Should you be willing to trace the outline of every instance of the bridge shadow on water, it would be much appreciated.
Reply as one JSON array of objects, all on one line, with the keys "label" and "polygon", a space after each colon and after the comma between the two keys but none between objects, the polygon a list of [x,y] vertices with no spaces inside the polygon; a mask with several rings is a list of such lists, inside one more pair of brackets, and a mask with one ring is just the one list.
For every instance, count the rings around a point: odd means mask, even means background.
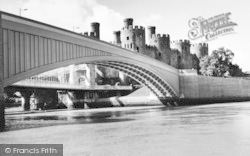
[{"label": "bridge shadow on water", "polygon": [[125,107],[121,108],[115,107],[117,108],[108,108],[108,110],[102,109],[93,109],[83,110],[79,109],[73,110],[67,110],[51,112],[37,113],[24,114],[14,115],[6,115],[6,131],[33,128],[51,126],[61,125],[80,124],[92,124],[107,123],[111,123],[128,122],[140,119],[140,115],[147,118],[147,113],[155,113],[160,116],[164,116],[168,114],[172,111],[177,110],[183,109],[183,107],[168,107],[164,106],[150,107],[152,106],[139,108],[137,107],[131,108]]},{"label": "bridge shadow on water", "polygon": [[[65,115],[67,114],[59,115],[45,115],[47,114],[41,115],[37,115],[33,114],[30,116],[20,116],[12,118],[7,118],[7,120],[14,121],[65,121],[67,122],[79,124],[79,123],[83,124],[84,123],[98,123],[115,122],[130,121],[134,119],[122,118],[118,118],[124,116],[125,116],[123,112],[99,112],[95,113],[91,112],[92,113],[87,112],[83,113],[80,114],[76,112],[76,115]],[[74,113],[74,110],[71,112]]]}]

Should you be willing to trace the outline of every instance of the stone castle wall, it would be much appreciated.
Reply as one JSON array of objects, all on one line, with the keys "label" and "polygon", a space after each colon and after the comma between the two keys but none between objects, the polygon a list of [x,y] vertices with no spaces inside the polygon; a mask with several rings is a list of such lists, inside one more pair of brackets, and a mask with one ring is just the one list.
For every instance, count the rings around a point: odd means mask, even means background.
[{"label": "stone castle wall", "polygon": [[190,99],[222,99],[222,100],[242,98],[249,98],[250,96],[250,80],[238,78],[239,79],[233,78],[223,78],[194,75],[192,76],[180,75],[180,92],[181,92],[180,96],[181,98]]}]

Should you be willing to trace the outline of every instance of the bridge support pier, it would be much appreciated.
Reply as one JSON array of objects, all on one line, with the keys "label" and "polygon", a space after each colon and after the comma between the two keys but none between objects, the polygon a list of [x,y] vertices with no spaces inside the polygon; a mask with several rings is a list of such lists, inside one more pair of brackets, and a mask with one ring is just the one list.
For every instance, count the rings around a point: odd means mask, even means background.
[{"label": "bridge support pier", "polygon": [[121,81],[120,85],[121,84],[124,85],[128,85],[129,84],[128,81],[128,76],[123,73],[124,72],[119,72],[119,77]]},{"label": "bridge support pier", "polygon": [[24,99],[24,103],[22,103],[23,110],[25,111],[29,111],[30,109],[30,102],[31,96],[33,92],[32,90],[25,89],[20,91],[21,94]]},{"label": "bridge support pier", "polygon": [[1,86],[0,88],[2,88],[0,92],[0,131],[3,131],[5,127],[5,111],[4,100],[4,96],[3,89]]},{"label": "bridge support pier", "polygon": [[77,100],[78,101],[74,103],[74,107],[77,108],[85,108],[85,103],[84,105],[85,101],[84,102],[85,98],[86,91],[75,91],[75,97]]},{"label": "bridge support pier", "polygon": [[75,96],[74,92],[70,91],[68,91],[66,95],[65,101],[64,102],[68,109],[73,109],[74,107],[74,102]]}]

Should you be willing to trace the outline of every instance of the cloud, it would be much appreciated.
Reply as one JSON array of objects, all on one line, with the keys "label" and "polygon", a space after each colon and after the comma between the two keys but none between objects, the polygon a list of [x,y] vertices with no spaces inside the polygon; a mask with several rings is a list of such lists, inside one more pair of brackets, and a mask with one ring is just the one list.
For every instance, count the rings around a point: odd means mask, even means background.
[{"label": "cloud", "polygon": [[137,23],[141,23],[138,25],[149,26],[153,26],[155,22],[156,23],[161,22],[161,21],[163,18],[163,16],[162,15],[154,14],[150,14],[150,15],[144,18],[137,19],[135,22]]},{"label": "cloud", "polygon": [[107,7],[99,4],[94,0],[45,0],[1,0],[0,5],[0,9],[14,14],[19,14],[19,8],[27,8],[27,11],[22,11],[22,16],[59,27],[70,30],[73,30],[73,27],[80,27],[74,31],[81,33],[80,32],[90,31],[90,22],[100,22],[100,35],[102,40],[108,41],[112,41],[113,31],[121,29],[122,25],[123,16],[122,15]]}]

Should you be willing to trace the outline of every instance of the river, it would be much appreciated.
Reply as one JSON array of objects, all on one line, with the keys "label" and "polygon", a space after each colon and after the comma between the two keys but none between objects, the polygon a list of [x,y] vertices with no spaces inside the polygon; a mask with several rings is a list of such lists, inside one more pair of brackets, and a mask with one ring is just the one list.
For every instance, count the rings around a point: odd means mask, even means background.
[{"label": "river", "polygon": [[[10,144],[14,143],[23,144],[21,143],[48,144],[64,144],[64,155],[69,156],[93,156],[97,155],[108,156],[125,156],[152,155],[156,156],[160,155],[177,156],[250,156],[250,102],[241,102],[239,103],[232,103],[205,105],[198,106],[170,107],[159,106],[153,107],[131,107],[109,108],[82,110],[60,111],[40,113],[11,115],[6,115],[6,123],[13,123],[23,122],[23,127],[17,130],[10,130],[0,133],[0,143]],[[39,123],[39,126],[32,128],[24,125],[27,125],[34,123]]]}]

